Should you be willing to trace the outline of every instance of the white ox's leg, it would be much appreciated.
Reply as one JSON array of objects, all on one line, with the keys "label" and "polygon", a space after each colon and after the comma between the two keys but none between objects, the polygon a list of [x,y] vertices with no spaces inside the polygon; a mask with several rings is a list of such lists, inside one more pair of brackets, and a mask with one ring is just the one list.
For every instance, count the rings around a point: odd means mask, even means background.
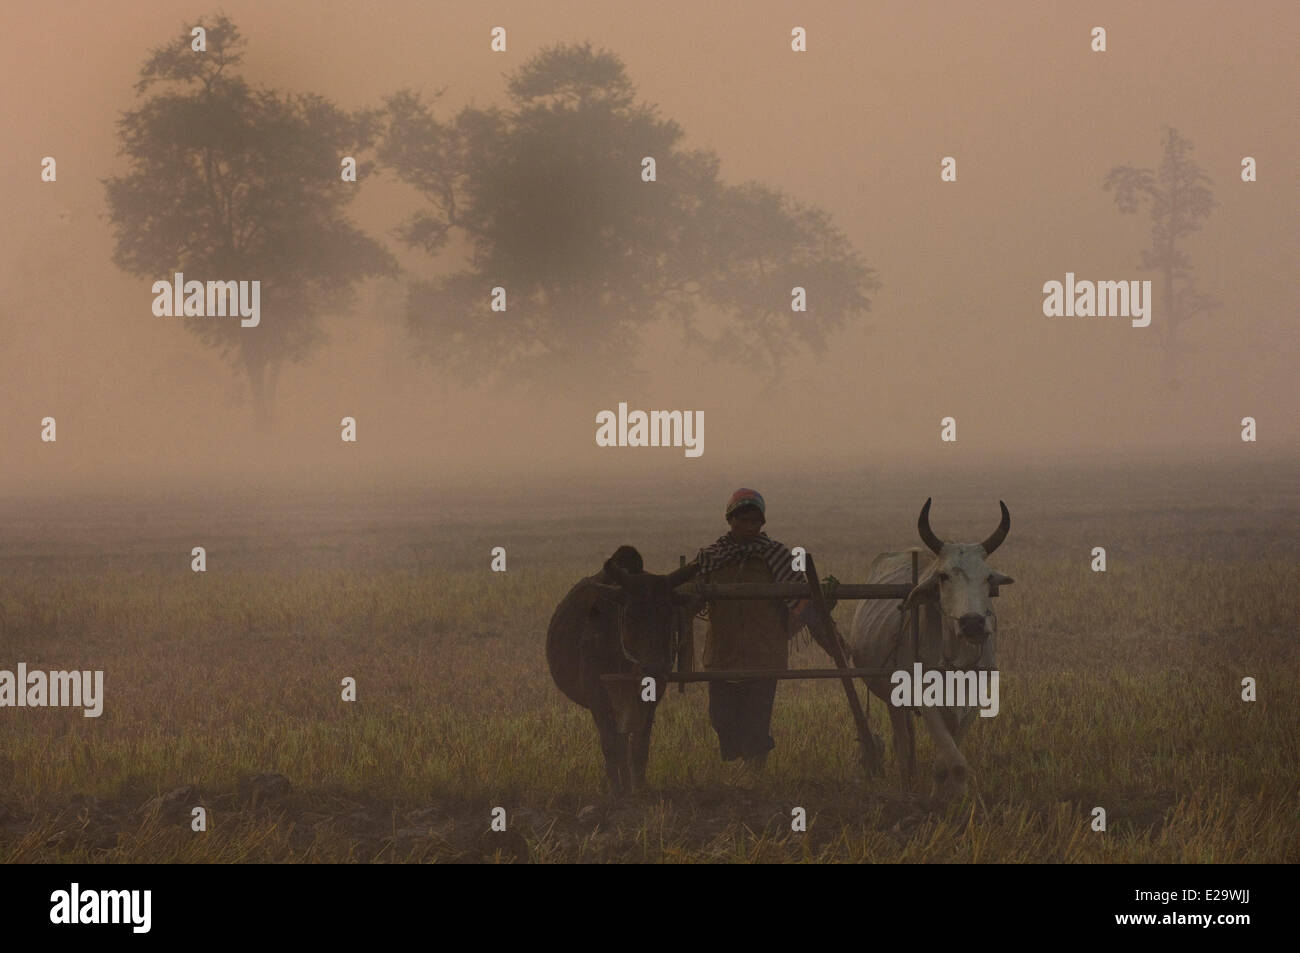
[{"label": "white ox's leg", "polygon": [[[893,751],[898,764],[903,791],[910,791],[915,778],[916,760],[912,709],[893,706],[891,699],[892,686],[890,682],[877,678],[864,680],[869,692],[867,699],[869,705],[870,695],[874,695],[884,703],[889,714],[893,735]],[[851,658],[855,666],[867,668],[880,666],[880,661],[873,664],[856,652]]]},{"label": "white ox's leg", "polygon": [[913,729],[913,716],[910,709],[890,706],[889,713],[893,730],[894,750],[904,791],[910,791],[915,777],[915,749]]},{"label": "white ox's leg", "polygon": [[942,708],[926,707],[922,709],[922,716],[935,744],[936,750],[934,770],[935,789],[934,796],[945,801],[961,795],[965,792],[968,770],[967,764],[945,722]]}]

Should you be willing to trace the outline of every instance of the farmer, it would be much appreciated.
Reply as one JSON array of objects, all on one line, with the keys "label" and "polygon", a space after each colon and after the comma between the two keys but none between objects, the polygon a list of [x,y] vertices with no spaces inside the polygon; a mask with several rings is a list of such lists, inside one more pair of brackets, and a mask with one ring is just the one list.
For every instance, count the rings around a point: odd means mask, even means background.
[{"label": "farmer", "polygon": [[[708,627],[703,658],[705,670],[785,670],[788,666],[788,639],[803,626],[801,615],[808,601],[737,599],[712,601],[708,605]],[[803,580],[792,568],[792,553],[786,546],[761,532],[765,521],[765,499],[755,490],[741,487],[732,494],[724,512],[731,530],[697,554],[702,581],[711,584],[792,582]],[[718,736],[723,761],[742,759],[746,768],[759,772],[775,743],[769,732],[777,679],[749,681],[714,681],[709,683],[710,720]]]}]

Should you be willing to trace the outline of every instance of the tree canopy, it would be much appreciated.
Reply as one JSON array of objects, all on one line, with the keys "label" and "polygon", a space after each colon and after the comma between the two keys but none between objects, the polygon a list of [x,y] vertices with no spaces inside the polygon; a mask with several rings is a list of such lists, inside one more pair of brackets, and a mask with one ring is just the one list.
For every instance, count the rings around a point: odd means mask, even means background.
[{"label": "tree canopy", "polygon": [[[321,314],[346,308],[355,282],[366,277],[397,274],[396,262],[384,248],[345,219],[344,210],[357,194],[358,184],[340,180],[340,159],[366,151],[378,129],[375,112],[346,113],[318,95],[253,89],[233,72],[243,61],[243,41],[234,23],[221,15],[200,25],[206,30],[206,51],[193,51],[188,25],[176,42],[156,49],[143,66],[135,90],[144,100],[119,121],[120,151],[131,163],[128,173],[104,180],[116,241],[113,262],[131,275],[170,280],[174,272],[184,272],[187,280],[260,280],[262,319],[257,327],[241,327],[239,320],[188,319],[184,326],[248,373],[258,422],[269,425],[276,378],[284,363],[302,360],[323,341]],[[358,180],[374,165],[358,159]]]},{"label": "tree canopy", "polygon": [[1215,297],[1196,291],[1190,256],[1178,243],[1199,230],[1215,204],[1210,187],[1211,181],[1191,158],[1192,144],[1171,127],[1167,127],[1164,139],[1164,154],[1158,170],[1127,165],[1115,166],[1104,177],[1103,190],[1114,190],[1116,205],[1121,213],[1132,214],[1144,203],[1148,205],[1152,221],[1151,247],[1141,251],[1140,268],[1158,270],[1163,275],[1161,300],[1164,318],[1156,327],[1165,351],[1166,368],[1174,384],[1177,358],[1188,347],[1181,333],[1195,315],[1214,311],[1219,303]]},{"label": "tree canopy", "polygon": [[[717,359],[749,364],[777,376],[790,356],[824,348],[828,335],[867,310],[878,281],[823,210],[805,207],[761,183],[727,186],[719,178],[720,161],[713,152],[680,148],[683,130],[648,104],[638,104],[620,58],[587,44],[544,49],[508,80],[511,109],[467,107],[441,121],[430,102],[407,90],[387,98],[388,127],[377,152],[383,164],[420,192],[427,204],[406,221],[399,233],[408,244],[436,255],[457,231],[469,245],[468,267],[411,283],[408,320],[422,353],[441,371],[469,380],[491,376],[550,385],[567,376],[624,379],[634,361],[639,331],[658,320],[679,324],[684,342]],[[807,289],[807,311],[791,311],[791,288]],[[507,312],[490,310],[491,289],[506,289]],[[656,158],[656,182],[642,182],[642,159]]]}]

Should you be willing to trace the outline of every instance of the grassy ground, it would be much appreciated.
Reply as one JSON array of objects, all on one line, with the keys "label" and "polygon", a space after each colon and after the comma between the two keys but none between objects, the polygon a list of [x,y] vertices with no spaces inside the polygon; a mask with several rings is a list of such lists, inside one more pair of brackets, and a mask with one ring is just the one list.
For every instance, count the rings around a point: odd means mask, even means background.
[{"label": "grassy ground", "polygon": [[[886,777],[863,779],[841,690],[833,681],[781,683],[773,722],[778,747],[757,782],[739,787],[718,760],[702,684],[661,703],[649,765],[651,792],[619,802],[605,799],[594,726],[551,685],[542,654],[546,621],[566,589],[624,541],[640,546],[651,569],[665,571],[725,530],[713,496],[671,508],[650,494],[629,505],[614,494],[517,506],[422,497],[237,501],[100,500],[56,504],[0,502],[0,668],[104,669],[106,702],[102,718],[56,709],[0,709],[0,861],[828,861],[1296,862],[1298,795],[1300,511],[1292,472],[1208,475],[1023,473],[935,490],[934,525],[942,536],[976,541],[996,525],[998,498],[1008,500],[1014,529],[992,564],[1017,579],[998,599],[1001,713],[978,721],[962,743],[974,776],[969,799],[946,806],[900,788],[891,754]],[[918,492],[911,483],[848,476],[767,488],[773,536],[815,552],[821,572],[860,582],[875,552],[914,544]],[[189,572],[190,546],[208,547],[208,573]],[[493,545],[507,547],[509,571],[487,571]],[[208,807],[208,832],[190,831],[191,806]],[[1107,547],[1108,572],[1089,571],[1090,549]],[[933,758],[928,736],[917,727],[923,779]],[[1258,702],[1240,700],[1242,677],[1258,679]],[[508,831],[489,832],[490,810],[505,807]],[[800,650],[794,665],[824,667],[817,649]],[[339,699],[344,676],[357,679],[357,702]],[[791,831],[792,808],[807,810],[808,832]],[[872,701],[873,726],[888,736],[885,708]],[[1095,806],[1107,810],[1107,832],[1090,829]],[[846,632],[852,603],[835,612]]]}]

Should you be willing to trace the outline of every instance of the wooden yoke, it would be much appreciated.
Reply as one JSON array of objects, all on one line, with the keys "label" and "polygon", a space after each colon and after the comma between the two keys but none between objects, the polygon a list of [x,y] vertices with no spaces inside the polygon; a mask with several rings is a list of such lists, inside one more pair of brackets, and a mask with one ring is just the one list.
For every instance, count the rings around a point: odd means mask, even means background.
[{"label": "wooden yoke", "polygon": [[[814,639],[830,656],[840,671],[849,669],[842,639],[828,610],[812,556],[807,554],[805,576],[809,585],[809,592],[813,610],[807,624]],[[851,676],[846,676],[841,680],[858,735],[863,765],[868,774],[879,774],[881,770],[881,758],[870,733],[867,714],[860,702]]]}]

